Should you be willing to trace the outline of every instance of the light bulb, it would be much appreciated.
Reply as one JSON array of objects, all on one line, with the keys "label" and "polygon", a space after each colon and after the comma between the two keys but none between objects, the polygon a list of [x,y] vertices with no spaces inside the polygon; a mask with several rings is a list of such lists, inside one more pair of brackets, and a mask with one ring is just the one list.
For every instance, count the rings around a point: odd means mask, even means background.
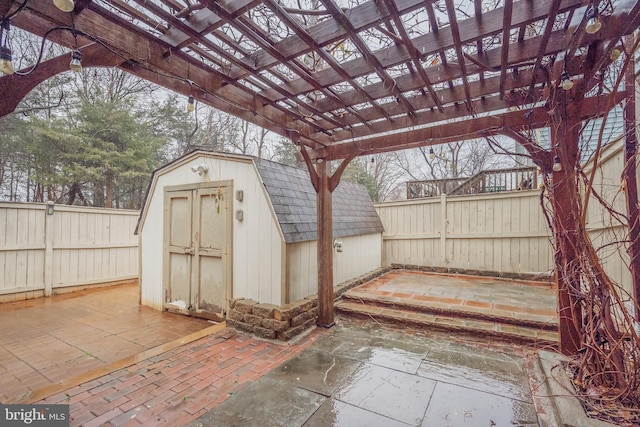
[{"label": "light bulb", "polygon": [[195,100],[193,96],[191,94],[188,99],[187,110],[187,112],[193,112],[195,109]]},{"label": "light bulb", "polygon": [[618,60],[622,53],[620,48],[616,47],[611,52],[611,60],[615,62],[616,61]]},{"label": "light bulb", "polygon": [[587,11],[586,15],[587,19],[587,23],[585,29],[586,33],[590,34],[594,34],[598,32],[602,25],[597,12],[592,4]]},{"label": "light bulb", "polygon": [[565,90],[570,90],[573,88],[574,84],[569,75],[566,71],[564,71],[561,76],[561,81],[560,86]]},{"label": "light bulb", "polygon": [[553,168],[552,166],[552,168],[554,172],[558,172],[562,171],[562,164],[560,163],[560,159],[558,155],[557,154],[554,158]]},{"label": "light bulb", "polygon": [[75,72],[80,73],[82,70],[82,66],[81,62],[82,56],[81,52],[78,50],[73,50],[71,56],[71,60],[69,65],[69,69]]},{"label": "light bulb", "polygon": [[53,0],[54,5],[60,10],[64,12],[71,12],[73,11],[75,6],[74,1],[75,0]]},{"label": "light bulb", "polygon": [[433,149],[434,148],[430,148],[429,152],[429,156],[430,160],[434,160],[436,157],[435,153]]},{"label": "light bulb", "polygon": [[300,145],[299,143],[295,145],[295,148],[298,153],[299,153],[303,150],[302,149],[301,143]]},{"label": "light bulb", "polygon": [[12,53],[10,48],[4,46],[0,46],[0,72],[6,75],[10,75],[14,73],[14,69],[12,63]]}]

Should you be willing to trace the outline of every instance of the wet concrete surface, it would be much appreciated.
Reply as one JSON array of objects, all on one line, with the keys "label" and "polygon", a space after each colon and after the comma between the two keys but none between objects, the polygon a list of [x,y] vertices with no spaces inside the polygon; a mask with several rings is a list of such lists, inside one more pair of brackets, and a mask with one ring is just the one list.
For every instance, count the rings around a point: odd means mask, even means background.
[{"label": "wet concrete surface", "polygon": [[528,384],[527,361],[533,350],[505,343],[492,343],[466,336],[441,333],[420,333],[358,321],[339,319],[338,325],[322,335],[307,349],[247,387],[236,392],[221,404],[189,425],[193,427],[218,426],[351,426],[538,426],[537,419]]}]

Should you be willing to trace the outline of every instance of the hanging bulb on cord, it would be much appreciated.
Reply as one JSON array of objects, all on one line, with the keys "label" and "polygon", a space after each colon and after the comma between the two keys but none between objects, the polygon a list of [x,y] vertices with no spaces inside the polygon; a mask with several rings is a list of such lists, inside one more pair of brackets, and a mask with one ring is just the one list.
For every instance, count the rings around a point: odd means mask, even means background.
[{"label": "hanging bulb on cord", "polygon": [[14,69],[12,63],[12,52],[8,44],[8,33],[10,29],[10,22],[8,19],[4,19],[0,24],[0,72],[6,75],[10,75],[14,73]]},{"label": "hanging bulb on cord", "polygon": [[433,149],[434,148],[430,148],[429,152],[429,156],[430,160],[434,160],[436,157],[435,153]]},{"label": "hanging bulb on cord", "polygon": [[188,99],[187,108],[187,112],[193,112],[195,109],[195,100],[193,96],[191,94]]},{"label": "hanging bulb on cord", "polygon": [[72,51],[70,64],[69,65],[70,70],[79,73],[82,71],[82,65],[81,63],[82,55],[80,51],[76,49]]},{"label": "hanging bulb on cord", "polygon": [[587,23],[585,27],[585,32],[588,34],[594,34],[598,32],[601,28],[602,24],[599,18],[597,9],[591,4],[588,9],[586,13]]},{"label": "hanging bulb on cord", "polygon": [[74,9],[75,5],[74,0],[53,0],[54,5],[60,10],[64,12],[72,12]]},{"label": "hanging bulb on cord", "polygon": [[11,49],[5,46],[0,46],[0,72],[6,75],[10,75],[14,73],[14,69],[12,63],[12,54]]},{"label": "hanging bulb on cord", "polygon": [[558,155],[557,154],[554,158],[553,168],[552,166],[552,168],[554,172],[558,172],[562,171],[562,165],[560,161],[560,159]]},{"label": "hanging bulb on cord", "polygon": [[622,49],[618,47],[615,47],[611,52],[611,56],[610,54],[611,59],[613,62],[617,61],[620,57],[622,53]]},{"label": "hanging bulb on cord", "polygon": [[570,90],[573,88],[574,84],[569,75],[566,71],[564,71],[561,76],[561,81],[560,86],[565,90]]}]

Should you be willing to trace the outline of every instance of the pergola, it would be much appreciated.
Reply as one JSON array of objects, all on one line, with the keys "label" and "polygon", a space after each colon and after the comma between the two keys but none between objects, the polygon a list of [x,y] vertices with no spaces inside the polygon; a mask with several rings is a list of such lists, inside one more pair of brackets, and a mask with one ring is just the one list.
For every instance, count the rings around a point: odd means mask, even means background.
[{"label": "pergola", "polygon": [[[0,15],[6,35],[9,24],[81,52],[82,65],[116,67],[241,118],[290,139],[302,153],[318,196],[319,325],[327,327],[333,325],[332,240],[331,195],[349,161],[359,156],[506,133],[522,144],[546,172],[554,174],[554,182],[561,182],[577,158],[580,121],[602,115],[618,103],[633,106],[633,74],[622,91],[600,90],[604,73],[623,49],[620,44],[640,26],[640,0],[563,0],[311,0],[306,2],[283,0],[75,0],[0,0]],[[69,69],[70,54],[44,61],[27,74],[0,77],[0,117],[11,112],[29,91],[45,79]],[[559,271],[561,348],[567,353],[575,351],[576,326],[571,321],[571,300]],[[551,127],[551,147],[542,148],[526,136],[531,129]],[[571,215],[570,205],[563,203],[561,185],[557,186],[554,209],[560,219]],[[558,160],[565,169],[551,172]],[[335,171],[330,161],[342,161]],[[634,120],[633,107],[626,117]]]}]

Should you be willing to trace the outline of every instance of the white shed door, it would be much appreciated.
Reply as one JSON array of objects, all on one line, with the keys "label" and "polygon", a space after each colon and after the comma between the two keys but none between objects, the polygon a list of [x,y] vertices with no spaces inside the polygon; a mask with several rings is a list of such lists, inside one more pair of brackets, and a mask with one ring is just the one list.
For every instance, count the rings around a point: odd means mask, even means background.
[{"label": "white shed door", "polygon": [[224,316],[230,291],[231,277],[231,263],[230,250],[232,219],[229,208],[230,189],[227,185],[213,188],[202,188],[190,190],[166,191],[165,196],[165,274],[166,309],[220,320]]}]

